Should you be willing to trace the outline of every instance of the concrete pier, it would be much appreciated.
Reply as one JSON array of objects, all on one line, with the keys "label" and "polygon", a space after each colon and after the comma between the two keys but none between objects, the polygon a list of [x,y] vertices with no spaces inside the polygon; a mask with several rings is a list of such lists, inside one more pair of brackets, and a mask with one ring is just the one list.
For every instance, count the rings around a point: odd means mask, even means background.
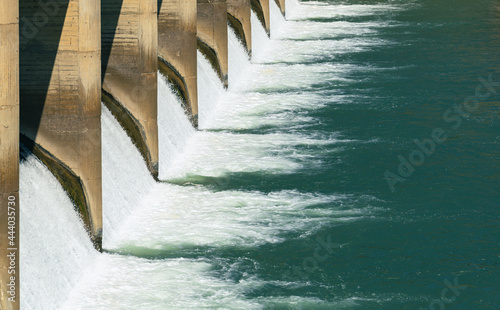
[{"label": "concrete pier", "polygon": [[275,0],[275,1],[279,8],[282,14],[282,15],[286,17],[286,0]]},{"label": "concrete pier", "polygon": [[20,122],[19,113],[19,9],[17,0],[0,0],[0,309],[11,310],[18,310],[20,302],[19,295],[19,221],[19,131]]},{"label": "concrete pier", "polygon": [[158,42],[159,66],[160,72],[166,76],[182,97],[187,112],[193,125],[197,128],[198,116],[197,68],[197,0],[158,0]]},{"label": "concrete pier", "polygon": [[102,75],[103,101],[127,132],[143,156],[152,175],[156,180],[158,175],[158,136],[157,113],[157,81],[158,59],[158,35],[157,0],[101,0],[102,28]]},{"label": "concrete pier", "polygon": [[269,36],[270,34],[270,5],[269,0],[251,0],[251,5],[252,9],[256,14],[259,20]]},{"label": "concrete pier", "polygon": [[100,249],[102,234],[102,192],[101,169],[101,97],[100,62],[100,0],[74,0],[45,2],[30,0],[20,0],[20,93],[21,131],[23,142],[51,171],[61,183],[81,213],[96,248]]},{"label": "concrete pier", "polygon": [[208,59],[218,74],[224,86],[227,88],[228,84],[228,48],[227,25],[227,6],[225,0],[197,0],[198,5],[197,16],[198,20],[197,25],[198,48]]},{"label": "concrete pier", "polygon": [[228,20],[231,26],[235,31],[238,37],[242,42],[251,57],[252,46],[251,25],[251,7],[250,0],[227,0]]}]

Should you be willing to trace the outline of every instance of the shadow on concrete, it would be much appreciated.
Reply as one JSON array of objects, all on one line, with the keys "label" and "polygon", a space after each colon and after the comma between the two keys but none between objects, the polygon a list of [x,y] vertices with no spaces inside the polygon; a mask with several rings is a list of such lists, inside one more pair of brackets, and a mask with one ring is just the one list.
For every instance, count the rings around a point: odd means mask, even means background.
[{"label": "shadow on concrete", "polygon": [[69,0],[63,1],[54,1],[44,4],[41,2],[33,0],[20,0],[19,6],[20,12],[20,111],[21,133],[32,140],[36,139],[49,90],[50,80],[55,69],[55,62],[69,2]]},{"label": "shadow on concrete", "polygon": [[101,82],[103,83],[106,72],[108,68],[112,45],[117,31],[118,22],[123,4],[123,0],[101,0],[101,48],[102,52],[101,59]]}]

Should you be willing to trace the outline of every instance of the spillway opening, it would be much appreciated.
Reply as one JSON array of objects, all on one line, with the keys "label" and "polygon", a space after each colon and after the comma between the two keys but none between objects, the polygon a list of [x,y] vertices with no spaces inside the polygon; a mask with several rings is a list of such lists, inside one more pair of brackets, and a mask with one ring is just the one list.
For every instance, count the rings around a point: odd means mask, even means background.
[{"label": "spillway opening", "polygon": [[[287,26],[275,3],[271,3],[273,33],[272,41],[252,11],[253,56],[251,60],[232,28],[228,27],[229,45],[229,90],[225,89],[209,61],[198,51],[199,132],[194,129],[175,90],[165,77],[158,73],[158,115],[160,155],[159,183],[152,178],[140,153],[108,109],[102,105],[103,146],[102,150],[103,166],[104,254],[98,254],[90,248],[77,246],[86,235],[80,228],[66,235],[74,235],[69,243],[73,248],[63,249],[56,255],[62,261],[70,251],[75,256],[72,269],[64,272],[69,279],[62,279],[52,265],[45,269],[53,289],[43,301],[44,308],[81,309],[159,309],[167,304],[170,310],[208,306],[213,308],[230,306],[237,309],[261,309],[263,305],[282,304],[294,299],[264,297],[260,300],[248,298],[255,292],[277,284],[270,283],[258,276],[253,268],[260,265],[257,250],[281,243],[289,236],[298,239],[313,235],[324,225],[359,220],[377,211],[362,208],[342,209],[343,204],[353,203],[354,197],[301,192],[292,188],[245,187],[245,179],[270,180],[275,176],[289,176],[309,165],[318,167],[321,163],[310,150],[320,151],[342,140],[335,136],[308,136],[300,131],[301,125],[315,122],[312,117],[293,113],[321,108],[321,101],[310,103],[299,90],[323,73],[315,66],[305,79],[293,79],[304,67],[285,64],[270,58],[269,52],[287,52],[287,42],[273,42],[282,35],[278,29]],[[231,258],[226,255],[231,251],[254,253],[252,257]],[[51,192],[71,209],[57,189],[57,184],[52,184]],[[39,189],[35,183],[26,183],[25,188],[33,187],[33,192],[22,194],[36,196]],[[66,221],[68,225],[79,227],[73,213]],[[25,303],[32,305],[40,297],[34,293]],[[316,300],[304,298],[302,304],[317,304]],[[57,294],[68,298],[52,303]],[[304,285],[291,280],[283,285]],[[36,288],[27,286],[24,291],[32,293]],[[333,205],[339,208],[328,209],[324,206]],[[60,207],[52,205],[55,213]],[[371,197],[362,203],[368,205]],[[48,250],[42,247],[38,253]]]}]

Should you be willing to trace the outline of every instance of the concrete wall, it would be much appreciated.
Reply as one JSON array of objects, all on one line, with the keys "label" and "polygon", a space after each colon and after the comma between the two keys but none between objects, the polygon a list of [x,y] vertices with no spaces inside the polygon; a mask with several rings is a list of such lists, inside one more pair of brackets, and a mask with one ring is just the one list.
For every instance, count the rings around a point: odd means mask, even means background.
[{"label": "concrete wall", "polygon": [[[9,251],[9,247],[19,249],[19,124],[19,13],[17,0],[0,0],[0,245],[0,309],[10,310],[19,308],[19,255],[17,250]],[[8,229],[9,221],[14,218],[15,225],[12,230]],[[11,265],[10,253],[14,251],[12,269],[8,269]],[[15,287],[12,286],[11,277],[14,277]],[[14,302],[9,301],[9,297],[15,297]]]},{"label": "concrete wall", "polygon": [[20,69],[21,131],[24,143],[34,154],[40,158],[59,180],[79,209],[89,230],[96,247],[100,249],[102,232],[101,131],[100,117],[101,113],[100,48],[100,0],[79,0],[51,1],[49,5],[33,0],[20,0],[21,31],[20,56]]},{"label": "concrete wall", "polygon": [[270,5],[269,0],[251,0],[251,6],[254,11],[256,14],[259,20],[265,29],[268,35],[270,35]]},{"label": "concrete wall", "polygon": [[[24,145],[46,165],[61,183],[81,214],[97,249],[101,249],[102,235],[101,119],[101,98],[117,118],[141,152],[153,176],[158,176],[157,69],[161,70],[181,93],[193,124],[197,125],[198,105],[197,82],[197,47],[204,53],[218,73],[226,88],[228,81],[228,47],[227,26],[228,20],[251,55],[252,48],[251,27],[251,8],[255,11],[269,34],[270,28],[270,15],[269,0],[59,0],[49,1],[27,0],[0,0],[0,123],[0,280],[0,309],[19,309],[18,253],[7,248],[19,249],[19,136]],[[15,303],[9,303],[6,293],[13,274],[16,274]],[[13,252],[16,261],[15,272],[8,273],[8,267],[12,265],[8,254]],[[284,15],[286,0],[275,0]],[[16,227],[9,231],[9,217],[15,217]],[[10,213],[15,206],[15,216]]]},{"label": "concrete wall", "polygon": [[228,20],[231,26],[235,31],[240,40],[242,41],[250,56],[251,55],[252,47],[251,24],[251,7],[250,0],[227,0]]},{"label": "concrete wall", "polygon": [[225,0],[197,0],[198,5],[197,16],[198,20],[197,25],[198,48],[208,59],[218,74],[225,87],[228,85],[228,49],[227,26],[227,6]]},{"label": "concrete wall", "polygon": [[198,109],[197,76],[197,0],[158,0],[158,43],[159,65],[160,72],[165,75],[178,91],[182,98],[191,121],[197,128]]},{"label": "concrete wall", "polygon": [[153,177],[157,180],[158,170],[158,136],[157,113],[157,73],[158,67],[157,0],[101,0],[102,26],[102,47],[103,101],[125,129],[143,156]]},{"label": "concrete wall", "polygon": [[276,3],[280,9],[280,10],[284,17],[285,15],[286,17],[286,0],[275,0]]}]

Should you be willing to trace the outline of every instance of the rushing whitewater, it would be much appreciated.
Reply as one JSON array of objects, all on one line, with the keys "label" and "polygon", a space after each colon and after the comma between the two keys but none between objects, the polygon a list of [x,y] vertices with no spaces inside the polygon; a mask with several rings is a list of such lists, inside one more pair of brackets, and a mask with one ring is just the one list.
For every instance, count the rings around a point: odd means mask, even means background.
[{"label": "rushing whitewater", "polygon": [[21,309],[53,310],[60,307],[78,281],[82,278],[86,271],[94,262],[98,255],[93,246],[81,220],[77,214],[71,201],[50,171],[34,156],[24,150],[25,159],[21,161],[20,170],[20,195],[22,199],[20,230],[21,273]]},{"label": "rushing whitewater", "polygon": [[[198,52],[199,131],[195,131],[184,112],[180,100],[160,73],[158,83],[159,95],[160,183],[156,183],[149,174],[141,155],[110,112],[103,105],[103,165],[104,253],[99,255],[93,251],[79,220],[58,184],[53,181],[45,191],[58,194],[52,201],[53,218],[61,207],[68,209],[66,223],[67,227],[78,227],[69,233],[75,239],[67,241],[69,248],[62,248],[55,255],[55,262],[74,256],[63,271],[54,270],[52,263],[42,268],[47,274],[50,290],[45,297],[32,282],[23,289],[23,299],[32,294],[29,304],[42,299],[44,309],[120,309],[259,309],[293,303],[305,308],[316,306],[349,306],[355,302],[349,299],[330,304],[314,297],[279,295],[280,289],[308,287],[308,281],[294,278],[284,281],[260,278],[255,271],[262,267],[258,257],[245,256],[268,246],[281,244],[291,237],[305,241],[324,227],[373,218],[383,210],[371,205],[376,199],[367,195],[302,192],[289,185],[268,190],[244,186],[246,178],[261,178],[272,184],[274,176],[288,177],[299,171],[322,168],[322,155],[338,152],[351,143],[370,143],[346,139],[337,132],[326,133],[311,131],[305,134],[303,129],[313,126],[318,121],[307,113],[343,99],[342,94],[325,94],[308,92],[318,80],[330,82],[349,81],[349,73],[367,69],[349,64],[306,65],[327,50],[333,55],[362,50],[385,42],[375,39],[347,39],[339,43],[315,39],[317,32],[340,31],[346,25],[318,25],[312,22],[285,21],[272,0],[272,41],[268,37],[252,11],[253,58],[251,62],[233,31],[229,28],[229,90],[225,90],[207,59]],[[47,172],[32,158],[26,162],[23,195],[35,199],[42,191],[26,179],[37,173],[50,180]],[[48,246],[40,246],[37,252],[23,251],[25,265],[33,269],[45,263],[36,259],[48,250]],[[382,24],[348,26],[344,33],[369,33]],[[248,297],[267,290],[271,287],[278,292],[271,296]],[[33,220],[22,219],[24,226],[33,226],[38,215],[32,215]],[[242,253],[239,258],[227,257],[226,252]],[[36,244],[35,236],[23,236],[31,244]],[[55,230],[53,239],[64,239]],[[308,14],[314,15],[322,9],[317,7]],[[37,167],[27,169],[28,162]],[[50,223],[50,215],[43,222]],[[287,14],[294,16],[288,7]],[[304,41],[288,38],[309,39]]]},{"label": "rushing whitewater", "polygon": [[102,170],[103,180],[103,247],[106,248],[108,243],[122,223],[140,204],[145,194],[149,192],[155,183],[148,171],[145,163],[140,153],[133,145],[131,140],[123,130],[118,122],[106,107],[102,104],[102,158],[103,166]]},{"label": "rushing whitewater", "polygon": [[160,160],[159,171],[159,179],[165,179],[167,175],[167,169],[185,149],[189,140],[195,135],[195,130],[191,124],[182,106],[181,100],[169,84],[164,76],[158,71],[158,119],[159,141],[159,156]]}]

